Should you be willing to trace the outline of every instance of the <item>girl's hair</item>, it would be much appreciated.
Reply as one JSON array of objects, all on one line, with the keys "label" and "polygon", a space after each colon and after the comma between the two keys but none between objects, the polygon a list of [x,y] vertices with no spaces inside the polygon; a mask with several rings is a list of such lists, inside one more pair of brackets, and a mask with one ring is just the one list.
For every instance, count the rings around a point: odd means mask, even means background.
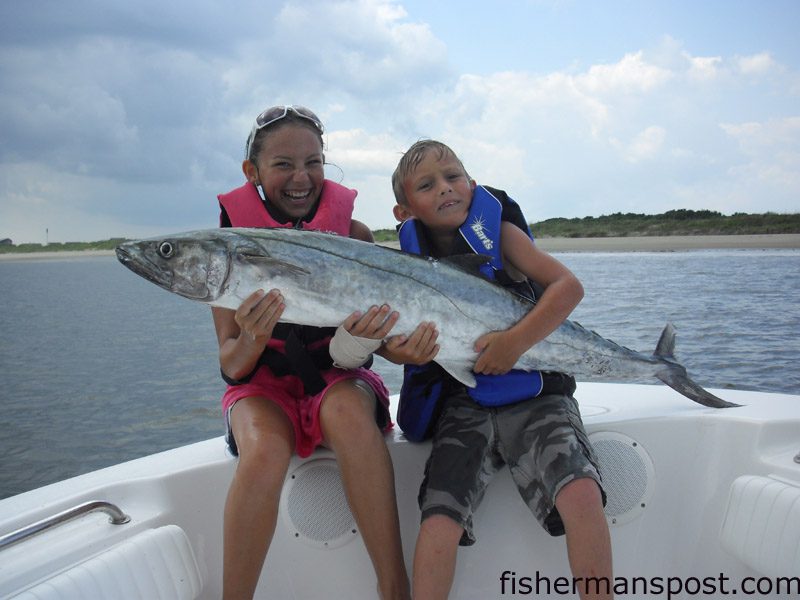
[{"label": "girl's hair", "polygon": [[424,139],[418,141],[409,148],[403,155],[391,178],[392,186],[395,197],[397,203],[404,206],[408,204],[403,187],[406,180],[412,174],[429,152],[435,152],[438,161],[446,157],[455,159],[459,163],[466,174],[463,164],[455,152],[445,144],[436,140]]},{"label": "girl's hair", "polygon": [[324,148],[322,124],[309,110],[308,113],[314,116],[314,120],[304,114],[299,113],[292,107],[288,107],[283,116],[261,127],[255,126],[248,137],[246,145],[246,159],[254,163],[263,145],[265,138],[271,133],[286,125],[299,125],[307,128],[316,134],[320,142],[320,146]]}]

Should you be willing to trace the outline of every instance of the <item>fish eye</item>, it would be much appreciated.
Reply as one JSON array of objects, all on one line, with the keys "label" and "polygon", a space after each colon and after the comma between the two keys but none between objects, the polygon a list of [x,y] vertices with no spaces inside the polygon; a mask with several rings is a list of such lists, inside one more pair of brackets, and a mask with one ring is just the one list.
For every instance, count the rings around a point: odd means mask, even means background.
[{"label": "fish eye", "polygon": [[175,248],[171,242],[167,241],[164,241],[159,244],[158,248],[158,252],[161,257],[167,259],[171,258],[174,254]]}]

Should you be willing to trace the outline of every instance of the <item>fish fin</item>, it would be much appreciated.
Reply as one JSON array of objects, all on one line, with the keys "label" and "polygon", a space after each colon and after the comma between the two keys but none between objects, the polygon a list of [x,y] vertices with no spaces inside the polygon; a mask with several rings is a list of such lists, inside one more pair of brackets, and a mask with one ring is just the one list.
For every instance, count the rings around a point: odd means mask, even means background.
[{"label": "fish fin", "polygon": [[245,252],[237,252],[236,256],[241,260],[256,266],[263,265],[268,266],[272,269],[287,275],[302,275],[307,276],[311,274],[308,270],[294,264],[278,260],[268,256],[252,254]]},{"label": "fish fin", "polygon": [[481,275],[480,268],[491,261],[491,257],[480,254],[469,253],[467,254],[460,254],[447,257],[440,259],[442,263],[447,263],[461,270],[473,275]]},{"label": "fish fin", "polygon": [[668,323],[662,332],[654,353],[654,356],[670,360],[674,360],[674,354],[676,334],[674,326],[670,323]]},{"label": "fish fin", "polygon": [[684,367],[676,362],[674,355],[676,335],[676,330],[672,324],[667,324],[662,332],[653,356],[663,361],[667,367],[655,376],[667,385],[686,397],[702,405],[714,408],[722,408],[735,407],[740,405],[723,400],[712,394],[690,379]]},{"label": "fish fin", "polygon": [[471,369],[471,365],[461,362],[443,361],[445,362],[435,361],[447,372],[454,378],[468,387],[472,388],[476,387],[477,384],[474,373]]}]

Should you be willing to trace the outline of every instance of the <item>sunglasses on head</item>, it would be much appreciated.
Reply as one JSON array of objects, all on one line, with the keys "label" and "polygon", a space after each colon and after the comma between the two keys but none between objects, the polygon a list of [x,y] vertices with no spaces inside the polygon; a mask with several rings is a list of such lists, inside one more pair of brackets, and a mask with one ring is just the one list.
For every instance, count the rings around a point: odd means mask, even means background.
[{"label": "sunglasses on head", "polygon": [[285,118],[290,112],[301,118],[308,120],[313,124],[320,134],[324,133],[323,125],[318,117],[310,110],[302,106],[294,105],[285,105],[281,106],[276,106],[266,109],[256,117],[255,123],[247,140],[245,159],[249,159],[255,137],[258,131],[268,126]]}]

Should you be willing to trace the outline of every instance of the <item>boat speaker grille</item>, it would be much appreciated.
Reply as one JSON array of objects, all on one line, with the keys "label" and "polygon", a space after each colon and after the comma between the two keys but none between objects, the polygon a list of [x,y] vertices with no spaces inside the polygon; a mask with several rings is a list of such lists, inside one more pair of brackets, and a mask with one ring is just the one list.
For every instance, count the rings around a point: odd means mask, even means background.
[{"label": "boat speaker grille", "polygon": [[642,445],[630,437],[614,432],[594,432],[589,437],[597,455],[607,501],[605,512],[610,525],[621,525],[638,517],[646,508],[653,493],[655,476],[652,460]]},{"label": "boat speaker grille", "polygon": [[288,475],[282,494],[281,509],[292,538],[319,548],[336,548],[357,537],[358,532],[345,495],[338,466],[335,460],[330,458],[322,458],[305,462]]}]

